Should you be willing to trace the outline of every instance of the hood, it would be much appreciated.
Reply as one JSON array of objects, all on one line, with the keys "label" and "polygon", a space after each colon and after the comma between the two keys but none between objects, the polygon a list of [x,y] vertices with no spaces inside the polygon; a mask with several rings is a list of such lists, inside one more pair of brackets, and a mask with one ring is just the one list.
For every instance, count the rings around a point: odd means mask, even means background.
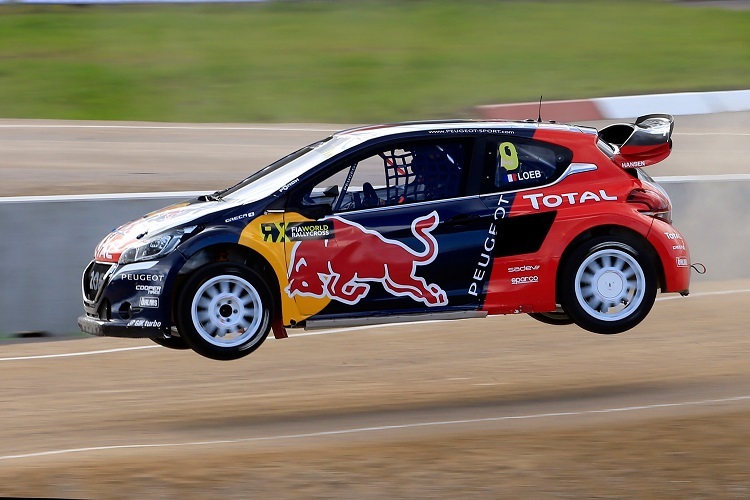
[{"label": "hood", "polygon": [[199,201],[194,200],[172,205],[150,213],[142,217],[127,223],[115,229],[100,242],[95,251],[95,260],[105,262],[117,262],[124,250],[141,240],[145,242],[148,238],[173,228],[178,228],[187,225],[202,223],[212,219],[214,215],[236,208],[240,204],[226,201]]}]

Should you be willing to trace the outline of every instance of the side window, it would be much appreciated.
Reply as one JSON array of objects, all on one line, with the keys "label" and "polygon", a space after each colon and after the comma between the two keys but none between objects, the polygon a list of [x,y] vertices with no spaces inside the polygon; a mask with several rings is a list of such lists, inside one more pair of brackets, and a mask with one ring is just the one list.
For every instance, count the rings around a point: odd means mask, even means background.
[{"label": "side window", "polygon": [[552,182],[560,176],[571,162],[573,153],[565,147],[528,139],[514,137],[488,138],[485,155],[485,176],[482,188],[482,193],[516,190],[544,185]]},{"label": "side window", "polygon": [[450,198],[460,196],[463,191],[470,153],[470,142],[463,140],[423,141],[393,143],[338,165],[334,173],[305,190],[299,204],[306,206],[328,204],[334,213],[360,209]]}]

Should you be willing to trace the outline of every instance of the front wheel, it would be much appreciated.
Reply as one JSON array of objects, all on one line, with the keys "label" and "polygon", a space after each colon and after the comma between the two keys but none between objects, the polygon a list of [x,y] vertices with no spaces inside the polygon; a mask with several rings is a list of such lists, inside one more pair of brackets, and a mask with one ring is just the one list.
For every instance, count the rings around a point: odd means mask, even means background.
[{"label": "front wheel", "polygon": [[652,307],[656,297],[657,285],[656,270],[651,258],[644,246],[628,238],[617,236],[609,236],[596,238],[584,243],[573,251],[563,271],[561,283],[561,300],[564,309],[575,323],[582,328],[600,334],[614,334],[623,332],[634,327],[644,319]]},{"label": "front wheel", "polygon": [[181,335],[194,351],[208,358],[219,360],[234,360],[248,355],[260,346],[270,332],[273,304],[269,288],[258,274],[245,266],[231,263],[214,263],[201,268],[188,278],[182,290],[177,307],[177,317]]},{"label": "front wheel", "polygon": [[190,349],[190,347],[183,338],[175,336],[169,336],[171,337],[154,338],[150,338],[153,342],[167,348],[177,350],[185,350]]}]

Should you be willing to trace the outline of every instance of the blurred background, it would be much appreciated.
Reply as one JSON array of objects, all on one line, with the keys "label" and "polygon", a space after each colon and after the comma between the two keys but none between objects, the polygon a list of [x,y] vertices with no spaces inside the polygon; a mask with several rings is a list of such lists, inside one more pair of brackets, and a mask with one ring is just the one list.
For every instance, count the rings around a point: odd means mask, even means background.
[{"label": "blurred background", "polygon": [[360,123],[471,116],[476,105],[547,100],[689,91],[744,89],[750,81],[749,11],[719,7],[746,6],[748,2],[598,1],[499,1],[480,0],[328,1],[277,0],[247,3],[151,4],[77,1],[72,5],[41,5],[48,0],[5,0],[0,13],[0,118],[21,118],[187,122],[295,122]]}]

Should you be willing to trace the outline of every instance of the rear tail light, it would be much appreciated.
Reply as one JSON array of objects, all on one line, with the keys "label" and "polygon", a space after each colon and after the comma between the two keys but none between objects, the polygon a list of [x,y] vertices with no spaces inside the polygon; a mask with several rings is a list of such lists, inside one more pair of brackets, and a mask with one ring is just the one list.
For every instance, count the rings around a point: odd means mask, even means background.
[{"label": "rear tail light", "polygon": [[672,220],[671,213],[671,205],[667,198],[657,191],[648,189],[637,188],[631,191],[627,198],[627,202],[638,205],[637,210],[642,213],[649,216],[660,219],[671,224]]}]

